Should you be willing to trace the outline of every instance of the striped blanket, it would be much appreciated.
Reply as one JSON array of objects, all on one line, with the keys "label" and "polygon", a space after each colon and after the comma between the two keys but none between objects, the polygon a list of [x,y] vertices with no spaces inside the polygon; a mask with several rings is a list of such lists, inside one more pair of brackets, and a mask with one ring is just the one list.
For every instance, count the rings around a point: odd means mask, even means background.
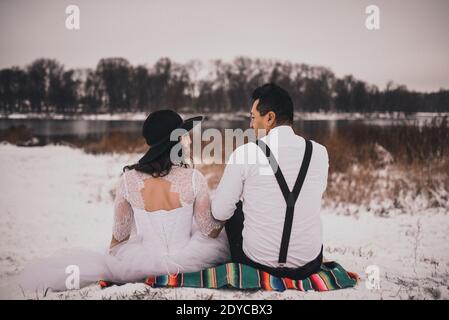
[{"label": "striped blanket", "polygon": [[[229,263],[206,269],[202,271],[187,273],[181,273],[177,275],[166,275],[146,278],[143,282],[153,287],[182,287],[218,289],[223,288],[233,288],[243,290],[253,290],[284,291],[287,289],[292,289],[302,291],[326,291],[354,287],[357,283],[358,276],[355,273],[347,272],[342,266],[335,262],[324,262],[321,267],[320,271],[303,280],[295,280],[275,277],[265,272],[243,264],[235,263]],[[102,288],[116,284],[101,280],[99,283]]]}]

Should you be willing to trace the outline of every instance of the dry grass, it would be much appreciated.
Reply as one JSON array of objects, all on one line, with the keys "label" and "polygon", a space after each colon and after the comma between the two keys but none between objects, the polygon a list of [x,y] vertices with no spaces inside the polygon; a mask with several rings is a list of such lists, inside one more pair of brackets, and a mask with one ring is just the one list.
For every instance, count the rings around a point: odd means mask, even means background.
[{"label": "dry grass", "polygon": [[384,168],[375,170],[356,166],[343,173],[332,173],[329,178],[328,185],[324,198],[324,205],[333,208],[350,204],[371,210],[380,215],[386,215],[393,211],[412,213],[418,210],[429,208],[449,208],[449,190],[448,161],[443,164],[431,161],[425,168],[415,165],[393,164],[389,165]]},{"label": "dry grass", "polygon": [[388,152],[395,164],[415,165],[419,167],[433,160],[443,160],[449,156],[449,120],[446,116],[441,118],[435,118],[432,123],[422,126],[405,124],[385,127],[372,126],[368,126],[361,124],[355,124],[338,130],[334,133],[311,138],[325,145],[328,151],[330,159],[330,165],[332,172],[345,172],[354,164],[359,164],[365,167],[379,168],[384,166],[385,164],[379,151],[379,147]]},{"label": "dry grass", "polygon": [[[355,126],[349,130],[343,130],[331,135],[319,137],[321,143],[327,147],[330,159],[330,168],[328,186],[324,200],[325,205],[332,205],[351,204],[373,208],[375,212],[383,214],[392,209],[403,211],[429,207],[449,208],[449,126],[447,118],[441,118],[428,125],[421,127],[417,126],[403,125],[385,128]],[[372,203],[384,203],[379,208]]]},{"label": "dry grass", "polygon": [[23,125],[18,125],[20,126],[12,126],[9,128],[4,130],[0,130],[0,141],[5,141],[13,144],[18,145],[25,143],[27,141],[31,140],[33,136],[32,133],[30,129]]},{"label": "dry grass", "polygon": [[74,144],[82,148],[85,152],[93,154],[112,153],[128,153],[132,152],[139,153],[144,153],[148,148],[146,144],[144,139],[140,137],[136,138],[135,135],[130,134],[117,131],[112,131],[105,135],[98,141],[75,141]]}]

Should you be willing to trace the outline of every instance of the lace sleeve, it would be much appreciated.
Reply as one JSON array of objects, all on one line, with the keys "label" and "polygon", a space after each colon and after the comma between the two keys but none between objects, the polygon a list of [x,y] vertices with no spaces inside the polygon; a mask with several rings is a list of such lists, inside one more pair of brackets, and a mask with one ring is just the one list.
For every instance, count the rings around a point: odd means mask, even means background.
[{"label": "lace sleeve", "polygon": [[195,197],[194,204],[194,215],[199,228],[202,233],[206,235],[209,235],[218,230],[223,226],[223,223],[217,220],[212,216],[210,207],[211,205],[209,191],[206,179],[200,171],[194,170],[192,179],[193,181],[193,188]]},{"label": "lace sleeve", "polygon": [[115,239],[120,242],[126,239],[131,234],[132,226],[134,222],[133,217],[133,213],[132,208],[127,199],[126,190],[125,172],[121,177],[119,182],[116,188],[116,194],[114,202],[114,215],[113,230],[112,232]]}]

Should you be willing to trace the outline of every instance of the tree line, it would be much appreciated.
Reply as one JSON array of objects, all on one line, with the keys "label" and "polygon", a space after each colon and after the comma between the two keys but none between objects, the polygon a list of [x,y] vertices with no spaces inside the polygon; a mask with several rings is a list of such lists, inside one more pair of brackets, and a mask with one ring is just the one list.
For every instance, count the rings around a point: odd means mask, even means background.
[{"label": "tree line", "polygon": [[24,113],[92,114],[96,113],[147,112],[162,108],[170,108],[183,112],[232,112],[248,110],[252,90],[263,83],[273,82],[288,90],[292,97],[296,111],[371,112],[449,112],[449,90],[441,89],[437,92],[425,93],[408,90],[407,87],[389,82],[384,90],[357,79],[350,75],[339,78],[328,68],[280,61],[239,57],[230,62],[215,59],[206,66],[201,62],[196,60],[181,64],[166,58],[161,58],[152,66],[139,65],[134,67],[124,58],[105,58],[100,60],[95,69],[65,69],[63,65],[54,59],[37,59],[25,68],[17,67],[7,68],[0,70],[0,110],[1,114]]}]

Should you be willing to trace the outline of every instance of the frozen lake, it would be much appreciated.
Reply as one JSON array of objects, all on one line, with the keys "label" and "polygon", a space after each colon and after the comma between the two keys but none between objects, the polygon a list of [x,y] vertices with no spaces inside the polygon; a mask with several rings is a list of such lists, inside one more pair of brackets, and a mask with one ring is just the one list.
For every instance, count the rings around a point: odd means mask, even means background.
[{"label": "frozen lake", "polygon": [[[141,128],[145,115],[137,114],[124,119],[120,117],[111,116],[101,117],[85,117],[78,119],[49,119],[18,117],[0,118],[0,130],[6,129],[12,126],[18,126],[22,125],[30,129],[33,134],[40,139],[41,143],[45,144],[66,139],[98,139],[108,132],[117,131],[130,134],[132,136],[140,137],[141,132]],[[441,117],[441,115],[433,114],[421,114],[397,117],[375,116],[364,116],[359,114],[346,116],[336,115],[307,114],[305,115],[295,115],[295,128],[302,135],[311,137],[322,134],[331,133],[343,129],[350,129],[350,127],[355,125],[370,126],[378,126],[380,131],[384,128],[405,124],[409,125],[426,123],[437,117]],[[237,128],[246,129],[249,127],[249,121],[244,114],[236,115],[226,115],[216,114],[208,117],[202,124],[202,128],[233,129]]]}]

